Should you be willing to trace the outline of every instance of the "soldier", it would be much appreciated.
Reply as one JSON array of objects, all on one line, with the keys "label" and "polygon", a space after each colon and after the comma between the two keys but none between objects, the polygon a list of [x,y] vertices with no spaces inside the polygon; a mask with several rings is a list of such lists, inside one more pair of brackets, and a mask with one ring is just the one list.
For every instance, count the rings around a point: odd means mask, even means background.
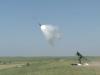
[{"label": "soldier", "polygon": [[82,63],[82,58],[83,58],[82,54],[81,54],[77,51],[76,55],[78,56],[78,60],[81,65]]}]

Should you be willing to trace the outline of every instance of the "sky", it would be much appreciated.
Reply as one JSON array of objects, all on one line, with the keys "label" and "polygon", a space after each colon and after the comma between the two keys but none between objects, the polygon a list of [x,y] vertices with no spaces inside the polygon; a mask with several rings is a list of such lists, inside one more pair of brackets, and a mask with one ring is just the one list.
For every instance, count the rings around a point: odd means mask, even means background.
[{"label": "sky", "polygon": [[[88,56],[95,55],[100,55],[100,11],[100,0],[0,0],[0,56],[71,56],[75,55],[76,51],[78,51],[82,53],[83,55]],[[49,24],[56,25],[60,30],[62,34],[62,39],[56,42],[56,45],[53,47],[50,46],[45,39],[41,31],[40,32],[40,28],[38,25],[39,21],[42,24]]]}]

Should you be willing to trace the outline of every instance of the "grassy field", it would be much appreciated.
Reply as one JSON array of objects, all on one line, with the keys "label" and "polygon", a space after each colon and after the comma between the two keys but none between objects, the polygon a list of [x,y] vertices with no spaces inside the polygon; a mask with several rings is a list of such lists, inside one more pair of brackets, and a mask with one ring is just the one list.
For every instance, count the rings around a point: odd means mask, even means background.
[{"label": "grassy field", "polygon": [[76,62],[75,60],[77,59],[73,57],[0,57],[0,75],[100,75],[100,64],[99,66],[100,57],[89,57],[90,61],[89,60],[90,65],[88,66],[73,66],[69,64],[73,64],[71,63]]}]

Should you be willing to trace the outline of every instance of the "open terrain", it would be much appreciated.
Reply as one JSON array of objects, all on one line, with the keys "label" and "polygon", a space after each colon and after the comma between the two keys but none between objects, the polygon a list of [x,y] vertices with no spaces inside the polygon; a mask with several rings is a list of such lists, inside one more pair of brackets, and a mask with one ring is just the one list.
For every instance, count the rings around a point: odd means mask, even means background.
[{"label": "open terrain", "polygon": [[0,75],[100,75],[100,57],[88,57],[89,61],[88,60],[89,66],[74,66],[70,65],[73,63],[77,63],[76,59],[77,60],[75,57],[0,57]]}]

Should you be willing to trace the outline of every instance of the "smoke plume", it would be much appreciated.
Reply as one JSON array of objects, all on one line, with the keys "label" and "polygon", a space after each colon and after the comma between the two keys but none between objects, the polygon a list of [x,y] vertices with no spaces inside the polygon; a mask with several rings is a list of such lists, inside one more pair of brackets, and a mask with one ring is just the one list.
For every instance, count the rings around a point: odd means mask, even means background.
[{"label": "smoke plume", "polygon": [[45,37],[49,44],[53,46],[57,40],[58,40],[62,37],[61,36],[57,27],[52,25],[41,25],[41,30],[43,33]]}]

